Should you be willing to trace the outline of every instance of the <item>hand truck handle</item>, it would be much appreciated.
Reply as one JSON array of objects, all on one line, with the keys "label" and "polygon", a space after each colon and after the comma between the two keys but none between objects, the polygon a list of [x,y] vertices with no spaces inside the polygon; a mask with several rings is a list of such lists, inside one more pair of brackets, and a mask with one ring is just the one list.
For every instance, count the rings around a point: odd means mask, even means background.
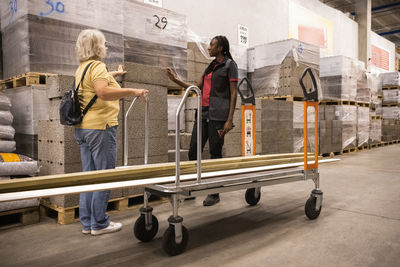
[{"label": "hand truck handle", "polygon": [[[245,78],[242,78],[237,87],[237,89],[242,101],[242,105],[249,104],[255,105],[255,96],[253,88],[250,82],[247,77],[243,77]],[[249,87],[252,95],[249,96],[245,98],[241,90],[240,91],[241,85],[242,85],[245,80],[247,84],[248,89]]]}]

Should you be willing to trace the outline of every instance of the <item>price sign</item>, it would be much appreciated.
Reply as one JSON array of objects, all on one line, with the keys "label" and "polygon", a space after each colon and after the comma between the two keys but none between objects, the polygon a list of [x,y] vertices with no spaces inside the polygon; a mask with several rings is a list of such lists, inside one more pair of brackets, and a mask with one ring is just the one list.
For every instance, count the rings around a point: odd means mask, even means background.
[{"label": "price sign", "polygon": [[239,45],[246,46],[244,47],[249,47],[249,32],[248,27],[238,24],[238,41]]},{"label": "price sign", "polygon": [[144,3],[147,4],[153,5],[161,8],[163,7],[163,3],[162,0],[144,0]]}]

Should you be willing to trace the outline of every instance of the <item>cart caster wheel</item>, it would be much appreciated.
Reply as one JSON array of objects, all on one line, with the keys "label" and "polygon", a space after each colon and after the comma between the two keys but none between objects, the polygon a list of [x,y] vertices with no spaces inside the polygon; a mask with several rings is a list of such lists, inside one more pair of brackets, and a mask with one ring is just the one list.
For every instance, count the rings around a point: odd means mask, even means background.
[{"label": "cart caster wheel", "polygon": [[261,190],[259,193],[257,198],[255,197],[255,193],[256,189],[254,188],[249,188],[248,190],[247,188],[245,195],[245,199],[248,204],[252,206],[256,205],[259,201],[261,196]]},{"label": "cart caster wheel", "polygon": [[173,225],[170,225],[165,232],[163,237],[162,244],[163,249],[168,255],[173,256],[183,253],[186,248],[188,241],[188,231],[182,224],[182,241],[178,244],[176,243],[175,236],[175,229]]},{"label": "cart caster wheel", "polygon": [[143,242],[148,242],[152,240],[156,234],[157,234],[159,225],[158,222],[157,218],[153,215],[152,216],[152,226],[150,230],[146,229],[145,222],[145,215],[141,214],[139,218],[136,221],[133,228],[135,237],[139,240]]},{"label": "cart caster wheel", "polygon": [[311,220],[313,220],[317,218],[320,214],[322,207],[322,205],[318,211],[315,209],[316,205],[316,200],[317,198],[313,196],[312,196],[310,197],[309,197],[305,205],[305,213],[307,217]]}]

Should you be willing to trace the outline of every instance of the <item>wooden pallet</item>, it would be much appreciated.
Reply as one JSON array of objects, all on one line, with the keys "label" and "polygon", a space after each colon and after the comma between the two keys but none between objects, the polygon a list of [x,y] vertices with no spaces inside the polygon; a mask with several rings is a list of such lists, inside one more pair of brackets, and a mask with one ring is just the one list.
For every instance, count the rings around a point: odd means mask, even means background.
[{"label": "wooden pallet", "polygon": [[357,150],[359,151],[368,150],[369,149],[369,145],[367,144],[365,144],[361,146],[358,146]]},{"label": "wooden pallet", "polygon": [[39,73],[33,72],[30,72],[23,74],[11,77],[11,78],[0,81],[0,88],[3,89],[13,88],[25,86],[36,85],[45,85],[46,83],[46,77],[55,74]]},{"label": "wooden pallet", "polygon": [[357,102],[356,101],[342,100],[322,100],[321,102],[320,100],[320,105],[351,105],[356,106],[357,104]]},{"label": "wooden pallet", "polygon": [[373,120],[382,120],[382,116],[370,116],[370,119]]},{"label": "wooden pallet", "polygon": [[27,207],[29,208],[25,208],[7,211],[0,212],[0,230],[6,229],[22,225],[26,225],[38,223],[40,219],[39,218],[39,207]]},{"label": "wooden pallet", "polygon": [[342,155],[343,154],[347,153],[358,152],[358,148],[356,147],[352,147],[354,148],[349,148],[341,150]]},{"label": "wooden pallet", "polygon": [[[41,198],[40,209],[40,214],[46,216],[56,218],[58,223],[63,225],[70,224],[74,222],[79,221],[79,206],[67,207],[59,207]],[[111,213],[125,210],[129,209],[138,208],[143,204],[143,195],[132,195],[134,196],[129,196],[113,199],[109,201],[107,209],[107,213]],[[154,196],[149,199],[152,204],[157,204],[162,203],[167,201],[167,199]]]},{"label": "wooden pallet", "polygon": [[369,103],[361,102],[357,102],[357,106],[362,107],[366,107],[370,108],[371,104]]},{"label": "wooden pallet", "polygon": [[377,143],[373,144],[369,144],[369,148],[372,149],[373,148],[382,147],[383,146],[382,143]]},{"label": "wooden pallet", "polygon": [[303,97],[288,95],[284,95],[286,96],[268,96],[267,99],[276,100],[281,100],[290,102],[299,101],[304,101],[304,97],[302,96]]},{"label": "wooden pallet", "polygon": [[400,104],[398,103],[390,103],[388,104],[387,102],[386,104],[382,104],[383,107],[393,107],[400,106]]},{"label": "wooden pallet", "polygon": [[384,86],[383,85],[382,90],[393,90],[400,89],[400,86],[396,85],[392,85],[394,86]]}]

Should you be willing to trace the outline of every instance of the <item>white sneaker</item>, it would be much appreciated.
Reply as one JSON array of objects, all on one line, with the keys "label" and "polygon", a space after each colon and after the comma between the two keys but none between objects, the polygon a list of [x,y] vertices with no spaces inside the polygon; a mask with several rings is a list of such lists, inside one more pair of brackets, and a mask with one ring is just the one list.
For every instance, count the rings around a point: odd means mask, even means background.
[{"label": "white sneaker", "polygon": [[88,230],[82,229],[82,233],[85,234],[91,234],[91,230],[90,229]]},{"label": "white sneaker", "polygon": [[104,234],[116,232],[121,230],[122,226],[122,223],[110,222],[109,226],[105,228],[98,230],[91,230],[91,235],[95,235],[93,236]]}]

